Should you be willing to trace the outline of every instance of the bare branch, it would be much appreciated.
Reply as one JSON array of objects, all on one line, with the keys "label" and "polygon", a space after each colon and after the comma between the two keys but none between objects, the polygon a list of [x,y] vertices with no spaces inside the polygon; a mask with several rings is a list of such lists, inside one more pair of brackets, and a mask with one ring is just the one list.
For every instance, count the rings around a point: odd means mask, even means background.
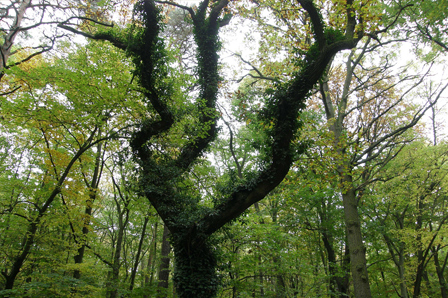
[{"label": "bare branch", "polygon": [[161,4],[165,4],[173,6],[180,8],[189,12],[192,17],[195,15],[194,10],[190,7],[179,4],[174,2],[168,1],[153,1],[156,3]]},{"label": "bare branch", "polygon": [[254,76],[250,74],[247,74],[237,81],[237,82],[241,82],[244,78],[244,77],[249,76],[253,78],[268,80],[273,81],[277,81],[279,80],[273,77],[266,76],[265,77],[257,67],[256,67],[250,62],[244,59],[240,54],[236,53],[232,54],[240,58],[241,61],[249,65],[258,75],[259,76]]},{"label": "bare branch", "polygon": [[[0,93],[0,96],[5,96],[13,93],[22,87],[23,86],[19,86],[17,87],[16,87],[13,89],[9,91],[4,93]],[[0,74],[0,80],[1,78],[3,75],[4,74]]]}]

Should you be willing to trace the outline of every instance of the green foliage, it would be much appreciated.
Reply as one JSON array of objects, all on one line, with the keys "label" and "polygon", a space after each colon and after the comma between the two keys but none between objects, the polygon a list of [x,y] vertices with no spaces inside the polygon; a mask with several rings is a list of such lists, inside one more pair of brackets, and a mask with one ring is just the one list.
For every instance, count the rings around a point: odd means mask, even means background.
[{"label": "green foliage", "polygon": [[[386,72],[382,66],[369,71],[373,64],[354,74],[353,83],[360,83],[342,99],[345,73],[337,67],[325,74],[327,64],[338,50],[324,52],[336,44],[357,43],[345,36],[348,19],[355,16],[354,35],[374,29],[379,11],[376,1],[367,3],[355,1],[349,6],[343,1],[320,2],[304,1],[317,9],[318,16],[324,23],[324,44],[318,44],[308,14],[295,2],[263,0],[251,3],[202,2],[198,8],[185,10],[197,45],[196,58],[184,63],[180,45],[173,44],[172,33],[163,32],[171,14],[153,1],[137,1],[133,23],[127,27],[97,30],[93,38],[111,42],[89,42],[84,46],[62,45],[57,55],[8,71],[8,76],[21,84],[21,90],[1,98],[0,170],[0,296],[19,297],[152,297],[176,294],[180,297],[334,297],[351,293],[342,194],[354,189],[358,195],[370,275],[375,284],[373,291],[379,296],[392,291],[397,284],[410,281],[418,274],[422,251],[428,251],[425,270],[429,273],[427,285],[436,285],[437,265],[429,260],[446,257],[445,146],[430,149],[421,144],[404,148],[393,163],[385,164],[398,151],[388,139],[382,143],[388,150],[363,151],[410,119],[415,106],[401,106],[393,101],[399,93],[394,82],[377,75]],[[270,81],[244,80],[235,93],[225,92],[232,100],[230,114],[216,104],[225,87],[219,63],[219,28],[229,19],[230,11],[240,4],[240,16],[258,21],[248,34],[261,33],[259,51],[249,62],[259,69],[251,71]],[[161,237],[157,212],[171,230],[175,264],[172,278],[178,289],[157,289],[157,275]],[[323,109],[305,110],[305,100],[309,107],[315,107],[315,82],[328,80],[336,114],[354,113],[358,117],[325,121]],[[428,13],[426,20],[438,20],[427,24],[438,38],[444,38],[443,15],[422,4]],[[26,253],[12,289],[4,289],[9,275],[22,252]],[[398,277],[394,255],[403,254],[406,278]],[[435,297],[439,292],[424,285],[423,294]],[[362,49],[349,53],[349,64],[355,61]],[[412,133],[392,139],[398,143],[407,142]],[[369,49],[381,63],[388,64],[390,56],[381,57]],[[74,260],[82,248],[86,250],[81,264]],[[353,183],[342,181],[341,176],[353,178]],[[218,128],[220,115],[226,122]],[[279,184],[293,163],[286,180]],[[130,273],[137,273],[130,283]],[[68,175],[58,183],[66,170]]]}]

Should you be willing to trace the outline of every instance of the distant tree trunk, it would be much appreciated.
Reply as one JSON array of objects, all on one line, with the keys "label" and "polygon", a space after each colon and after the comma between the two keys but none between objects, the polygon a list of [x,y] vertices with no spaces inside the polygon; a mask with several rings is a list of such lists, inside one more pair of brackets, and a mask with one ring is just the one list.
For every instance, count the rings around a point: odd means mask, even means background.
[{"label": "distant tree trunk", "polygon": [[[276,276],[275,292],[276,291],[275,297],[279,298],[284,297],[286,297],[286,285],[283,274],[281,273],[277,273]],[[277,223],[278,212],[277,214],[278,207],[276,203],[272,208],[271,219],[272,217],[272,223],[275,224]],[[273,259],[273,263],[276,265],[277,270],[281,270],[281,260],[279,256],[280,255],[274,255]]]},{"label": "distant tree trunk", "polygon": [[[448,298],[448,286],[446,280],[444,276],[444,272],[446,264],[446,259],[445,259],[443,267],[440,263],[438,252],[438,251],[439,250],[434,247],[433,246],[433,251],[434,263],[436,268],[436,272],[437,274],[441,292],[441,298]],[[447,253],[446,258],[448,258],[448,254]]]},{"label": "distant tree trunk", "polygon": [[422,214],[424,206],[423,202],[424,198],[419,196],[417,203],[417,219],[415,227],[417,234],[416,241],[418,246],[417,255],[417,265],[416,276],[414,282],[414,289],[413,298],[419,298],[421,295],[421,283],[423,279],[423,276],[425,268],[425,255],[423,249],[421,245],[421,235],[419,231],[422,229],[423,223]]},{"label": "distant tree trunk", "polygon": [[[324,246],[327,252],[328,258],[328,263],[330,282],[330,297],[335,298],[343,297],[347,297],[349,286],[349,273],[345,269],[346,263],[349,263],[349,258],[344,257],[343,261],[341,263],[341,268],[344,272],[344,276],[340,276],[339,267],[337,264],[336,255],[333,246],[333,241],[329,235],[325,232],[323,232],[322,235]],[[348,250],[347,248],[347,253],[349,253]]]},{"label": "distant tree trunk", "polygon": [[[97,194],[97,189],[101,178],[102,162],[101,164],[102,147],[102,143],[97,144],[97,151],[95,159],[95,166],[91,182],[85,181],[89,190],[89,197],[86,203],[85,214],[83,222],[82,233],[81,237],[74,236],[80,240],[74,240],[80,245],[74,258],[74,264],[82,264],[86,246],[87,236],[89,232],[89,225],[90,225],[93,208],[93,204],[96,198]],[[75,269],[73,275],[74,279],[80,279],[81,275],[81,271],[79,269]]]},{"label": "distant tree trunk", "polygon": [[[276,276],[276,285],[275,283],[276,292],[275,296],[276,298],[280,298],[287,297],[286,294],[286,285],[284,276],[282,273],[278,273]],[[279,270],[281,266],[281,259],[277,256],[276,255],[273,259],[274,265],[275,263]]]},{"label": "distant tree trunk", "polygon": [[161,255],[161,262],[159,267],[158,286],[158,297],[167,297],[169,282],[169,271],[170,259],[169,254],[171,250],[171,246],[169,240],[170,232],[166,225],[164,225],[163,238],[162,242]]},{"label": "distant tree trunk", "polygon": [[2,271],[2,275],[4,276],[5,280],[5,285],[4,289],[8,290],[9,289],[13,289],[14,283],[17,276],[21,270],[22,266],[31,250],[35,237],[38,227],[38,221],[36,220],[35,222],[31,223],[21,245],[22,249],[22,253],[16,257],[9,272],[6,270]]},{"label": "distant tree trunk", "polygon": [[[260,297],[264,297],[264,276],[263,271],[260,267],[258,274],[259,274],[260,290]],[[257,214],[261,214],[260,213],[259,203],[258,202],[254,204],[254,208],[255,208]],[[241,179],[243,179],[243,177],[241,169],[238,169],[238,177]],[[262,262],[262,260],[261,255],[259,255],[258,259],[260,266]],[[265,224],[265,223],[262,217],[260,220],[260,224]],[[236,157],[235,160],[235,161],[238,165]],[[260,243],[258,242],[257,244],[259,245]]]},{"label": "distant tree trunk", "polygon": [[[398,241],[392,240],[387,234],[383,234],[387,247],[388,245],[389,252],[398,270],[400,281],[400,288],[401,298],[408,298],[408,294],[405,275],[405,242],[393,243]],[[405,216],[405,213],[402,213],[401,216],[397,216],[398,224],[397,228],[402,229],[404,228],[403,224],[403,220]]]},{"label": "distant tree trunk", "polygon": [[22,241],[21,250],[15,257],[10,270],[4,269],[1,273],[5,280],[5,289],[13,289],[14,283],[17,276],[20,272],[24,263],[28,257],[35,243],[35,239],[38,228],[41,221],[57,196],[60,194],[62,186],[76,161],[81,157],[83,153],[91,147],[90,145],[96,133],[96,129],[84,144],[80,148],[72,158],[61,175],[58,179],[56,184],[52,191],[44,203],[38,210],[36,217],[31,221],[27,229],[27,231]]},{"label": "distant tree trunk", "polygon": [[404,247],[404,243],[400,243],[401,248],[400,246],[399,263],[399,270],[400,284],[401,298],[408,298],[408,294],[406,282],[405,270],[405,266],[404,261],[405,263]]},{"label": "distant tree trunk", "polygon": [[[151,241],[148,259],[147,262],[147,266],[144,279],[144,283],[145,287],[152,285],[154,272],[157,247],[157,238],[158,222],[156,222],[154,226],[153,237]],[[146,294],[142,297],[147,298],[151,298]]]},{"label": "distant tree trunk", "polygon": [[[128,206],[129,202],[129,198],[124,199],[123,197],[125,204],[123,211],[116,197],[115,199],[118,215],[118,232],[115,249],[113,257],[112,268],[110,275],[106,284],[106,298],[118,298],[119,275],[121,264],[121,253],[123,245],[124,235],[129,218],[129,211]],[[115,182],[114,182],[115,186],[118,187]]]},{"label": "distant tree trunk", "polygon": [[[346,245],[346,251],[340,266],[338,266],[338,262],[334,248],[334,237],[329,233],[328,229],[322,227],[321,235],[325,250],[327,252],[330,295],[331,298],[347,297],[348,292],[349,288],[349,276],[350,274],[348,264],[350,263],[349,252]],[[324,198],[323,200],[318,212],[319,214],[320,220],[322,224],[329,222],[327,211],[327,205]],[[325,260],[323,255],[322,257],[322,261],[325,266]],[[343,277],[340,273],[344,273]]]},{"label": "distant tree trunk", "polygon": [[136,254],[133,268],[131,273],[130,282],[130,291],[132,291],[134,286],[136,273],[138,268],[138,264],[140,263],[140,255],[142,250],[144,238],[145,238],[147,224],[149,220],[149,218],[147,215],[144,219],[144,221],[140,238],[138,249]]},{"label": "distant tree trunk", "polygon": [[[260,293],[260,297],[264,297],[265,296],[264,293],[264,279],[263,275],[264,277],[263,271],[261,268],[259,271]],[[261,254],[259,257],[259,263],[261,266],[262,261]]]}]

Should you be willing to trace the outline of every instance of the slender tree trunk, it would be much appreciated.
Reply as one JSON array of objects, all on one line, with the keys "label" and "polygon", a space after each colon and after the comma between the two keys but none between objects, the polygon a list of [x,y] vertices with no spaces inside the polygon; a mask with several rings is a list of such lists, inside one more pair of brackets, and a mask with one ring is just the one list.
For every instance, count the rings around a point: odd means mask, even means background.
[{"label": "slender tree trunk", "polygon": [[[281,298],[286,297],[286,285],[284,277],[282,273],[278,273],[276,276],[276,286],[275,284],[276,292],[275,297],[277,298]],[[274,264],[276,264],[277,268],[280,269],[281,265],[281,261],[279,257],[277,256],[276,255],[273,259]]]},{"label": "slender tree trunk", "polygon": [[113,258],[112,269],[110,277],[107,282],[106,287],[107,287],[106,298],[118,298],[119,277],[119,273],[121,265],[121,253],[123,244],[125,228],[127,224],[128,220],[129,211],[126,206],[125,212],[125,216],[124,221],[122,217],[123,215],[120,209],[118,209],[119,217],[119,226],[116,244],[115,250]]},{"label": "slender tree trunk", "polygon": [[[343,142],[341,144],[341,135],[345,129],[344,124],[348,103],[350,87],[356,65],[352,62],[353,52],[349,55],[346,63],[347,69],[342,95],[336,111],[331,98],[330,90],[328,84],[328,78],[324,75],[320,90],[327,120],[330,121],[329,131],[334,133],[334,146],[339,156],[339,162],[338,171],[340,175],[342,187],[342,194],[344,209],[344,219],[346,227],[347,238],[347,242],[350,258],[350,266],[353,282],[355,298],[371,298],[370,286],[368,276],[365,249],[362,239],[361,226],[358,210],[358,203],[353,178],[350,173],[352,165],[344,159],[350,160],[349,155],[345,150]],[[358,64],[360,58],[358,57]]]},{"label": "slender tree trunk", "polygon": [[423,201],[424,197],[418,197],[417,206],[417,219],[415,229],[417,233],[416,241],[418,246],[417,257],[417,265],[416,276],[414,282],[414,289],[413,298],[419,298],[421,294],[421,283],[423,279],[424,269],[424,262],[425,262],[423,249],[421,245],[421,235],[420,231],[423,225],[422,220],[422,211],[424,206]]},{"label": "slender tree trunk", "polygon": [[[158,222],[156,222],[154,226],[153,236],[151,242],[149,254],[147,264],[147,266],[144,279],[144,283],[145,287],[152,285],[153,280],[155,259],[157,247],[157,236]],[[142,297],[147,298],[151,298],[146,294]]]},{"label": "slender tree trunk", "polygon": [[[15,280],[21,269],[23,264],[28,256],[31,250],[37,230],[39,220],[37,220],[31,224],[23,241],[22,247],[23,247],[22,251],[15,259],[8,274],[6,270],[2,273],[5,279],[5,290],[13,289],[14,284]],[[37,218],[40,219],[40,217]]]},{"label": "slender tree trunk", "polygon": [[35,239],[39,224],[42,218],[50,207],[57,195],[61,193],[61,188],[71,169],[74,164],[86,150],[90,148],[90,143],[95,135],[97,130],[94,130],[87,141],[84,143],[72,158],[59,178],[56,185],[53,189],[51,193],[45,201],[45,202],[38,210],[38,214],[30,224],[21,245],[22,249],[14,259],[11,270],[5,269],[2,274],[5,279],[5,289],[12,289],[16,278],[19,273],[20,272],[25,261],[28,257],[34,244]]},{"label": "slender tree trunk", "polygon": [[[264,279],[263,275],[264,277],[263,271],[261,268],[259,271],[260,293],[260,297],[264,297],[265,296],[264,293]],[[260,266],[262,262],[261,254],[258,259]]]},{"label": "slender tree trunk", "polygon": [[[93,209],[93,204],[96,198],[97,194],[97,190],[101,176],[101,167],[102,143],[97,144],[97,151],[95,161],[95,166],[91,182],[86,181],[87,187],[89,187],[89,198],[86,203],[85,213],[82,230],[82,234],[79,238],[80,247],[78,249],[77,253],[74,257],[74,264],[82,264],[86,246],[87,236],[89,232],[89,226],[91,221],[91,217]],[[75,269],[73,275],[74,279],[80,279],[81,273],[79,269]],[[101,132],[100,130],[99,134],[100,136]]]},{"label": "slender tree trunk", "polygon": [[417,254],[418,263],[416,272],[416,276],[414,282],[414,289],[413,298],[419,298],[421,293],[421,283],[423,279],[423,272],[424,272],[422,256],[423,254],[420,250]]},{"label": "slender tree trunk", "polygon": [[134,265],[132,269],[130,280],[130,291],[132,291],[134,286],[136,273],[140,262],[140,257],[146,232],[147,222],[148,224],[149,218],[150,217],[146,217],[145,216],[141,234],[141,235],[137,252],[135,258]]},{"label": "slender tree trunk", "polygon": [[[326,228],[323,228],[321,232],[322,239],[328,258],[328,272],[325,270],[329,277],[329,281],[330,297],[335,298],[343,297],[347,297],[349,286],[349,277],[350,273],[347,265],[349,264],[350,260],[348,254],[349,254],[347,246],[346,251],[340,266],[338,266],[338,262],[336,258],[336,254],[334,248],[334,237],[330,234]],[[321,223],[325,223],[329,221],[327,210],[327,205],[324,198],[318,211]],[[324,253],[322,253],[322,262],[326,269],[326,265]],[[343,271],[344,275],[340,276]]]},{"label": "slender tree trunk", "polygon": [[322,232],[322,237],[325,249],[326,249],[328,257],[328,263],[330,282],[329,281],[330,287],[330,297],[335,298],[343,297],[347,297],[348,289],[348,279],[349,273],[345,269],[345,264],[344,260],[341,264],[342,268],[343,267],[341,271],[344,271],[344,276],[340,276],[339,267],[337,264],[336,255],[333,246],[333,241],[326,232]]},{"label": "slender tree trunk", "polygon": [[344,209],[344,213],[347,235],[347,241],[350,257],[350,265],[354,289],[355,298],[370,298],[371,294],[367,270],[366,251],[363,243],[361,231],[361,224],[358,211],[358,203],[355,191],[352,187],[353,183],[351,175],[344,175],[342,180],[343,184],[348,186],[348,189],[342,192]]},{"label": "slender tree trunk", "polygon": [[404,247],[404,243],[400,243],[399,260],[399,266],[398,266],[400,281],[400,286],[401,298],[408,298],[408,294],[406,282],[405,271],[405,266],[404,261],[405,263]]},{"label": "slender tree trunk", "polygon": [[[263,271],[260,267],[258,274],[259,272],[260,291],[260,297],[264,297],[264,276]],[[254,207],[257,214],[261,214],[260,213],[259,203],[258,202],[254,204]],[[239,169],[238,173],[240,173],[238,175],[240,179],[243,179],[243,176],[240,169]],[[261,255],[259,255],[258,259],[260,266],[262,261]],[[260,220],[260,224],[264,224],[265,223],[262,217]],[[274,217],[276,221],[276,216],[274,216],[273,219],[274,221]],[[235,157],[235,162],[237,162],[237,160]],[[259,244],[261,243],[256,243]]]},{"label": "slender tree trunk", "polygon": [[169,254],[171,250],[171,246],[169,240],[170,231],[165,224],[164,226],[161,253],[161,262],[159,267],[158,286],[158,297],[167,297],[169,284],[169,271],[170,259]]},{"label": "slender tree trunk", "polygon": [[433,247],[433,252],[434,264],[436,268],[436,272],[437,274],[441,292],[441,298],[448,298],[448,286],[446,280],[444,276],[444,268],[443,267],[440,263],[438,252],[439,251],[434,248]]}]

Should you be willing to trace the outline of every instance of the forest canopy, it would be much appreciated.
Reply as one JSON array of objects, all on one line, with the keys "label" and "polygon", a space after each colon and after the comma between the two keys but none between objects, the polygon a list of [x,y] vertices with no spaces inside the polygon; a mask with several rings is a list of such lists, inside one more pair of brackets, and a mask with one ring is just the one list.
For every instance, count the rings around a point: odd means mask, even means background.
[{"label": "forest canopy", "polygon": [[156,1],[150,0],[9,0],[0,2],[0,297],[336,297],[448,297],[446,220],[447,142],[444,121],[448,82],[445,68],[448,51],[448,1],[310,0],[281,1],[261,0]]}]

